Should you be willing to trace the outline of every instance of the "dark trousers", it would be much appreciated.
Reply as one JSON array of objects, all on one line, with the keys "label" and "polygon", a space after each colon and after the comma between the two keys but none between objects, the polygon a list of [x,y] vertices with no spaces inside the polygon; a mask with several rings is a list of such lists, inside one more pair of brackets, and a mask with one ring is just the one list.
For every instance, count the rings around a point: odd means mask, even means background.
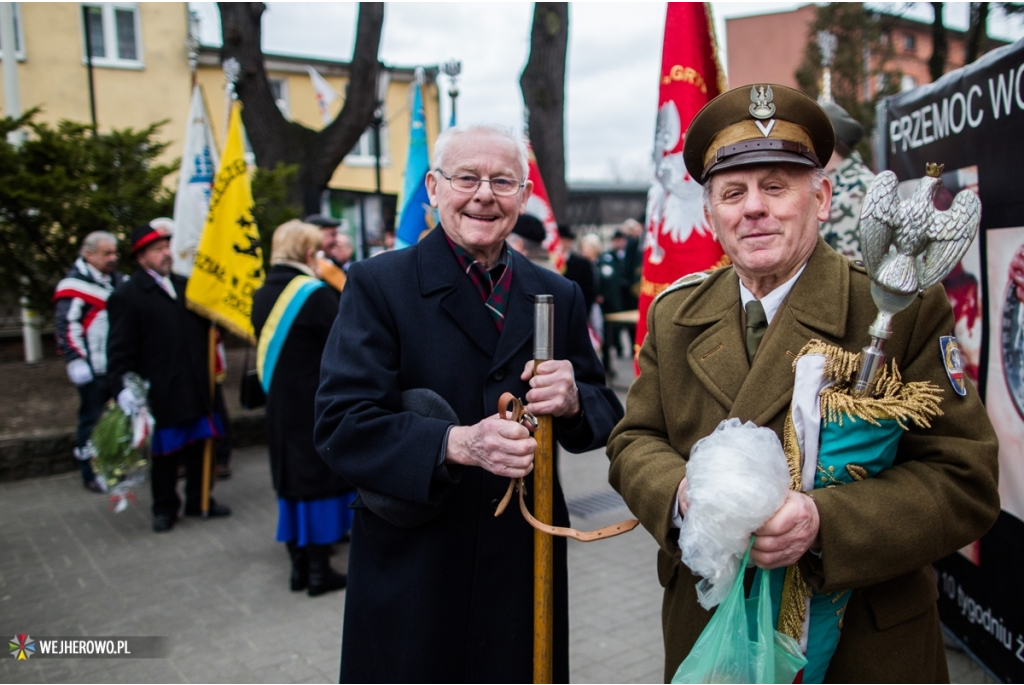
[{"label": "dark trousers", "polygon": [[186,509],[200,510],[201,504],[203,452],[205,441],[200,441],[188,445],[178,452],[151,457],[151,482],[153,501],[153,516],[165,515],[176,519],[182,503],[176,490],[178,463],[184,464],[186,471]]},{"label": "dark trousers", "polygon": [[[111,397],[110,387],[106,375],[99,375],[85,385],[77,386],[80,397],[80,405],[78,415],[77,440],[77,446],[80,450],[85,446],[107,402]],[[94,475],[88,460],[77,460],[84,483],[88,483],[93,480]]]}]

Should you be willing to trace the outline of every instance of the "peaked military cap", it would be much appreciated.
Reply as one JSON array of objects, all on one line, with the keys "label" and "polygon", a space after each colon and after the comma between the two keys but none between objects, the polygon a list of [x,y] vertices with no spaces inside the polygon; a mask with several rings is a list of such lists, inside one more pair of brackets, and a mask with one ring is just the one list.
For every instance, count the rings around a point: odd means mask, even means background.
[{"label": "peaked military cap", "polygon": [[835,143],[835,134],[829,116],[813,99],[794,89],[776,84],[757,84],[740,87],[723,93],[704,106],[693,119],[686,134],[683,153],[686,167],[692,178],[704,184],[713,172],[744,165],[774,163],[791,163],[820,168],[830,159]]}]

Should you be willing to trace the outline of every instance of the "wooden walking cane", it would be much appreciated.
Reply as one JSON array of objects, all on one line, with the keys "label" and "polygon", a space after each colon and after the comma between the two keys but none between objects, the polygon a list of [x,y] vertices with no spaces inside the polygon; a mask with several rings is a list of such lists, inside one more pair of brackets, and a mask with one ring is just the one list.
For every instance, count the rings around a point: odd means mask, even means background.
[{"label": "wooden walking cane", "polygon": [[[214,438],[210,437],[205,440],[204,446],[201,499],[201,517],[207,518],[209,514],[209,507],[213,465]],[[211,402],[210,407],[213,412],[215,403],[216,347],[216,326],[211,322],[208,334],[208,365],[209,387]]]},{"label": "wooden walking cane", "polygon": [[[534,533],[534,628],[533,683],[553,683],[552,651],[553,647],[553,537],[535,528]],[[534,460],[533,488],[535,517],[541,522],[550,525],[554,523],[553,510],[553,427],[551,415],[538,416],[538,428],[534,434],[537,444]],[[534,375],[540,362],[553,359],[553,340],[554,306],[552,295],[538,295],[535,301],[534,328]]]}]

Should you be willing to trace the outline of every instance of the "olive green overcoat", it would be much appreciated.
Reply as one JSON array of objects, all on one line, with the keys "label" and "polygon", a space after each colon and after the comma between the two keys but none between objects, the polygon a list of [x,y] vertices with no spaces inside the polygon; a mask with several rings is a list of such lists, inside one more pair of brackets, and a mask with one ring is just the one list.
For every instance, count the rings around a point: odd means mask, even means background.
[{"label": "olive green overcoat", "polygon": [[[905,381],[931,381],[943,389],[940,415],[929,430],[913,428],[901,438],[894,466],[868,480],[813,492],[820,515],[821,558],[806,554],[800,564],[815,591],[853,589],[837,651],[827,673],[826,682],[936,682],[949,681],[936,604],[937,586],[930,564],[978,538],[991,526],[999,512],[996,436],[975,389],[969,384],[966,398],[954,394],[940,357],[939,336],[952,334],[954,317],[942,287],[935,285],[894,318],[894,334],[884,347],[889,359],[895,359]],[[738,277],[732,267],[721,268],[702,281],[666,293],[649,307],[648,332],[639,356],[640,375],[629,391],[626,414],[609,439],[610,482],[660,545],[657,562],[659,579],[665,589],[662,612],[668,682],[711,616],[696,603],[696,577],[682,563],[670,511],[693,444],[730,416],[772,428],[780,437],[792,394],[794,356],[814,337],[856,352],[869,344],[868,327],[876,315],[866,273],[820,241],[773,321],[751,365],[746,358]]]}]

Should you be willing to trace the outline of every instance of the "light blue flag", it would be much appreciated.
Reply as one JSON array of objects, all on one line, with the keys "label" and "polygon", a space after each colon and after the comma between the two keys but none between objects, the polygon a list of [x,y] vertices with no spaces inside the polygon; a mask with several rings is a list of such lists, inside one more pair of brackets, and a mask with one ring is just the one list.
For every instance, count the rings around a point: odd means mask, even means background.
[{"label": "light blue flag", "polygon": [[423,233],[433,226],[433,222],[427,219],[434,214],[430,206],[425,183],[425,177],[429,169],[429,160],[425,122],[425,116],[419,83],[413,82],[413,96],[410,137],[403,187],[400,203],[401,208],[396,231],[396,249],[416,244]]}]

